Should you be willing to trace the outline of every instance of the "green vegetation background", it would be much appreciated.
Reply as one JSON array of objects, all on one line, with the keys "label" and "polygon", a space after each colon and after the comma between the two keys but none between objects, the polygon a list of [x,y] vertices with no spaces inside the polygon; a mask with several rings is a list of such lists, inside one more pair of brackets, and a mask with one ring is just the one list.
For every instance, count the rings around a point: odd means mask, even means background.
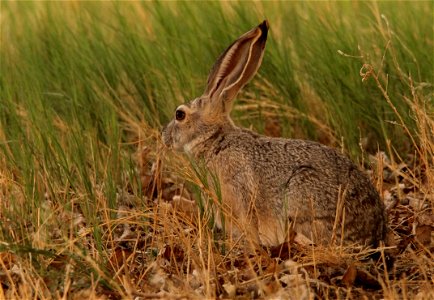
[{"label": "green vegetation background", "polygon": [[[423,101],[419,105],[429,114],[433,114],[433,11],[433,2],[227,2],[192,3],[188,2],[137,2],[131,3],[109,2],[15,2],[1,1],[0,128],[0,180],[5,180],[2,195],[10,200],[0,208],[0,216],[10,221],[0,223],[0,240],[13,244],[35,246],[31,234],[46,222],[40,206],[48,196],[57,205],[80,205],[97,241],[102,240],[99,193],[104,193],[109,208],[115,208],[117,187],[137,181],[135,194],[141,194],[134,158],[138,143],[157,148],[155,141],[160,128],[170,119],[176,106],[199,95],[204,87],[207,74],[215,59],[234,39],[267,18],[271,27],[265,57],[258,74],[239,96],[233,114],[235,123],[262,132],[266,131],[267,123],[274,120],[283,136],[318,140],[329,145],[343,148],[355,159],[361,160],[362,150],[371,153],[382,150],[404,156],[414,150],[411,138],[403,128],[403,121],[417,142],[417,123],[406,97],[411,98],[408,75]],[[361,73],[368,71],[364,64],[372,65],[390,98],[389,104],[371,77],[363,82]],[[96,243],[101,251],[103,243]]]}]

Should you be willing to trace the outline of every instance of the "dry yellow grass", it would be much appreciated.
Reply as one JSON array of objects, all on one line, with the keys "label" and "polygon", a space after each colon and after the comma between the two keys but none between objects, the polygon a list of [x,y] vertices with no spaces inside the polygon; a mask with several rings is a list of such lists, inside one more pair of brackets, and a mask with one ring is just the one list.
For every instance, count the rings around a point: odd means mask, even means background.
[{"label": "dry yellow grass", "polygon": [[[14,208],[11,202],[26,204],[23,188],[15,178],[22,176],[4,167],[4,158],[1,163],[0,192],[2,226],[17,238],[16,246],[23,237],[28,238],[28,247],[16,247],[3,242],[1,246],[9,250],[0,252],[0,298],[13,299],[58,299],[161,298],[175,299],[186,298],[251,297],[303,299],[320,298],[343,298],[430,299],[434,298],[433,216],[433,139],[434,123],[423,99],[413,90],[412,98],[408,98],[419,125],[418,134],[413,137],[415,151],[411,161],[379,154],[374,161],[376,166],[372,176],[377,179],[389,211],[390,233],[388,244],[378,250],[381,254],[377,260],[367,259],[372,251],[346,247],[319,248],[295,243],[281,249],[265,249],[255,252],[247,251],[243,240],[233,240],[209,227],[210,215],[196,208],[188,181],[198,185],[210,201],[218,201],[212,191],[208,191],[198,173],[193,171],[184,157],[161,151],[158,131],[133,123],[124,123],[140,142],[136,163],[140,170],[142,187],[146,203],[140,198],[128,192],[128,187],[119,193],[115,210],[108,207],[103,187],[94,182],[96,202],[100,216],[101,241],[96,241],[92,233],[94,229],[76,203],[84,196],[79,192],[69,195],[69,208],[55,206],[50,197],[66,197],[66,191],[56,190],[54,194],[48,194],[38,209],[43,224],[17,223],[7,218],[6,210]],[[395,262],[389,269],[385,268],[386,258]],[[41,184],[50,180],[41,173]],[[151,132],[145,140],[139,137],[145,132]],[[181,202],[175,195],[182,195],[185,202]],[[26,237],[27,232],[32,232],[31,236]]]},{"label": "dry yellow grass", "polygon": [[[185,157],[162,150],[158,128],[160,109],[171,110],[191,89],[196,77],[188,81],[175,71],[181,66],[191,66],[181,53],[169,55],[157,47],[157,39],[168,48],[176,42],[190,53],[204,51],[195,33],[187,45],[162,35],[157,13],[138,3],[117,8],[108,5],[101,14],[90,14],[92,5],[74,2],[59,15],[47,13],[46,4],[35,5],[34,15],[25,9],[20,15],[21,3],[11,1],[9,12],[1,15],[2,37],[19,37],[9,43],[2,41],[1,54],[10,60],[7,71],[2,71],[0,109],[0,173],[0,299],[183,299],[226,298],[311,299],[434,299],[434,192],[434,108],[431,82],[417,82],[398,65],[399,55],[426,48],[401,43],[382,18],[378,2],[365,9],[359,1],[339,11],[327,2],[318,16],[316,26],[307,27],[312,35],[325,24],[327,31],[335,31],[333,18],[342,12],[350,14],[341,18],[344,25],[351,28],[353,11],[373,11],[376,21],[362,23],[377,28],[386,43],[372,46],[372,53],[361,52],[359,57],[365,64],[360,74],[366,83],[371,83],[392,112],[392,122],[382,121],[406,135],[409,144],[402,148],[412,150],[404,156],[385,135],[386,146],[367,162],[361,159],[362,168],[372,164],[370,174],[388,208],[390,234],[385,245],[376,250],[380,255],[371,260],[372,250],[338,246],[319,248],[295,242],[271,249],[250,250],[243,238],[235,240],[211,227],[212,214],[206,210],[203,201],[219,202],[218,195],[208,189],[201,170],[194,169]],[[310,63],[328,72],[302,73],[292,78],[292,70],[286,70],[287,79],[299,84],[301,98],[309,109],[302,111],[285,100],[289,82],[275,83],[281,76],[270,69],[267,75],[272,77],[258,76],[252,84],[253,88],[242,93],[235,109],[240,123],[265,118],[265,133],[280,136],[286,125],[296,137],[305,137],[306,130],[301,123],[306,120],[315,130],[321,142],[347,150],[348,144],[331,126],[326,103],[307,76],[326,77],[339,88],[343,82],[334,83],[332,79],[347,79],[347,62],[336,68],[320,58]],[[301,63],[309,48],[280,57],[278,51],[294,50],[296,38],[283,40],[285,23],[277,17],[284,13],[263,3],[256,3],[254,7],[267,9],[276,19],[272,29],[275,57]],[[101,30],[90,31],[97,22],[95,16],[112,16],[113,11],[120,13],[119,32],[105,23]],[[408,116],[395,107],[390,91],[392,80],[399,81]],[[114,42],[119,37],[149,37],[150,49],[128,40],[125,48]],[[306,11],[315,12],[312,5],[297,7],[301,22],[310,19]],[[240,9],[228,2],[222,5],[234,19]],[[147,65],[137,66],[137,59],[146,59],[147,54],[153,70],[144,75]],[[417,22],[411,21],[402,25],[417,36]],[[385,56],[392,58],[387,66],[398,78],[391,79],[385,68]],[[358,24],[356,34],[375,30]],[[34,53],[22,45],[40,46],[42,50]],[[343,39],[353,40],[353,35],[342,33]],[[368,144],[361,132],[361,148]],[[145,113],[155,118],[152,127]],[[316,44],[307,34],[302,40]],[[407,119],[414,120],[415,127],[407,125]],[[138,14],[128,19],[129,9]],[[424,11],[424,6],[417,6],[417,13]],[[76,13],[84,7],[83,14]]]}]

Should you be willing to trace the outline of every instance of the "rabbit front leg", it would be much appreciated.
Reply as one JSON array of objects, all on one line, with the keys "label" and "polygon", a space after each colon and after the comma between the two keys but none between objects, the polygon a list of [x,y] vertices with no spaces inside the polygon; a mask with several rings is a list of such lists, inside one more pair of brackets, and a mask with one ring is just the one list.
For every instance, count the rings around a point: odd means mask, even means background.
[{"label": "rabbit front leg", "polygon": [[223,198],[222,204],[220,207],[221,225],[224,226],[226,232],[232,239],[236,240],[241,237],[247,240],[254,248],[258,248],[260,243],[258,232],[258,224],[257,211],[254,202],[250,201],[249,196],[230,184],[224,184],[221,186],[222,200]]}]

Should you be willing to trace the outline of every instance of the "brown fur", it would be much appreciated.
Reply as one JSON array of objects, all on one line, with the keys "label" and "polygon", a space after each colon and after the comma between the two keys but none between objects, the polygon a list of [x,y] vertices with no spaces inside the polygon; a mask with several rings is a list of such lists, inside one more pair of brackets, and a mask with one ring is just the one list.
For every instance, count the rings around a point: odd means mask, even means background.
[{"label": "brown fur", "polygon": [[179,151],[184,151],[196,159],[203,159],[210,170],[216,174],[220,182],[227,229],[238,235],[245,232],[251,238],[264,245],[276,245],[287,240],[290,229],[301,233],[319,245],[342,241],[346,244],[353,243],[376,246],[385,237],[386,227],[386,218],[383,204],[377,192],[367,177],[346,157],[333,149],[312,141],[266,137],[234,125],[229,115],[233,100],[238,92],[255,74],[261,62],[268,30],[268,24],[265,20],[262,24],[243,35],[224,52],[212,69],[205,94],[191,102],[177,108],[185,113],[185,118],[181,120],[172,120],[163,131],[163,139],[165,144]]}]

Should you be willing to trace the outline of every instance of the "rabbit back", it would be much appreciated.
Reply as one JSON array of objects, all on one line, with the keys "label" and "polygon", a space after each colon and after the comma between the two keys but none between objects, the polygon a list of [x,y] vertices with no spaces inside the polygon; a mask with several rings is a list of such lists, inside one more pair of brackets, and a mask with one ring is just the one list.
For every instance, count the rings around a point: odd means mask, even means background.
[{"label": "rabbit back", "polygon": [[333,238],[336,242],[357,243],[375,245],[384,238],[386,221],[383,203],[368,177],[364,174],[345,156],[334,149],[311,141],[266,137],[244,129],[237,128],[232,131],[223,133],[209,145],[209,165],[219,176],[222,191],[227,194],[227,205],[233,208],[237,216],[252,214],[247,218],[257,226],[260,243],[271,245],[281,243],[287,239],[288,225],[292,224],[293,229],[320,244],[329,243]]}]

